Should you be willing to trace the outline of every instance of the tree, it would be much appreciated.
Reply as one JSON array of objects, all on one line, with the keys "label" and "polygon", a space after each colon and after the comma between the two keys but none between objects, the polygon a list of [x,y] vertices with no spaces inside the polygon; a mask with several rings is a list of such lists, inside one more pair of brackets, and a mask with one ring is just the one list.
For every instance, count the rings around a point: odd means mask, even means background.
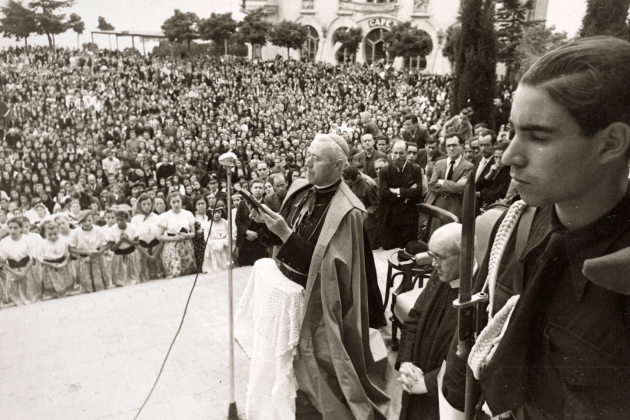
[{"label": "tree", "polygon": [[424,56],[428,55],[433,49],[433,43],[431,37],[423,30],[411,26],[411,21],[394,25],[384,36],[384,41],[392,57],[402,57],[407,60],[413,57]]},{"label": "tree", "polygon": [[600,35],[607,35],[625,39],[627,38],[629,32],[627,23],[628,13],[630,6],[630,0],[588,0],[587,5],[586,12],[583,18],[582,26],[579,32],[579,37],[584,37]]},{"label": "tree", "polygon": [[[244,43],[248,43],[252,45],[266,45],[268,33],[271,27],[271,24],[263,19],[264,13],[264,8],[259,8],[245,16],[238,26],[238,40]],[[253,47],[252,49],[252,55],[253,53]]]},{"label": "tree", "polygon": [[212,13],[210,18],[204,19],[201,20],[198,25],[199,36],[203,39],[207,40],[211,40],[218,45],[224,44],[224,53],[227,55],[227,42],[236,31],[238,24],[232,17],[232,12],[223,14]]},{"label": "tree", "polygon": [[75,0],[39,0],[28,3],[28,7],[34,12],[37,25],[37,33],[41,35],[46,35],[48,39],[50,47],[54,47],[54,35],[66,32],[70,27],[65,19],[66,15],[58,12],[62,9],[70,7],[75,4]]},{"label": "tree", "polygon": [[102,31],[111,31],[115,30],[114,26],[107,22],[105,18],[99,15],[98,20],[98,24],[97,28]]},{"label": "tree", "polygon": [[520,41],[524,30],[528,26],[527,18],[530,11],[533,7],[533,0],[528,0],[524,2],[521,0],[500,0],[497,4],[495,15],[496,28],[498,48],[498,61],[504,62],[510,64],[514,59],[514,50]]},{"label": "tree", "polygon": [[447,58],[450,64],[451,69],[455,69],[456,57],[456,52],[457,46],[459,42],[461,34],[461,23],[455,23],[447,28],[445,38],[445,42],[444,46],[442,50],[442,55]]},{"label": "tree", "polygon": [[493,104],[496,82],[496,57],[497,51],[493,20],[494,10],[494,0],[462,0],[460,8],[461,35],[456,50],[456,60],[455,73],[453,79],[452,101],[453,105],[452,112],[457,113],[465,107],[472,107],[474,111],[473,122],[492,123]]},{"label": "tree", "polygon": [[333,43],[339,42],[343,51],[344,63],[346,63],[346,58],[348,51],[354,55],[359,48],[361,44],[363,37],[363,32],[361,27],[356,27],[354,28],[341,28],[333,33]]},{"label": "tree", "polygon": [[82,34],[85,29],[85,24],[82,20],[81,17],[74,13],[73,12],[70,16],[68,23],[72,29],[73,31],[77,33],[77,48],[79,48],[79,38],[80,34]]},{"label": "tree", "polygon": [[174,9],[174,15],[168,18],[163,24],[161,28],[171,43],[175,42],[182,43],[186,42],[188,50],[190,50],[191,42],[194,39],[198,38],[198,34],[195,26],[199,23],[199,18],[195,13],[191,12],[182,13],[179,9]]},{"label": "tree", "polygon": [[306,27],[298,23],[285,20],[272,26],[272,27],[269,33],[269,41],[274,45],[287,48],[287,60],[289,57],[290,49],[300,50],[305,42],[308,35]]},{"label": "tree", "polygon": [[19,2],[13,0],[9,0],[4,6],[0,7],[0,9],[4,15],[4,17],[0,18],[0,30],[6,38],[24,39],[25,47],[28,47],[27,38],[32,34],[37,32],[37,24],[34,13]]},{"label": "tree", "polygon": [[514,73],[516,77],[516,83],[533,63],[549,51],[556,49],[568,41],[566,32],[556,32],[554,25],[547,28],[542,22],[528,27],[524,32],[520,43],[516,46],[515,51]]}]

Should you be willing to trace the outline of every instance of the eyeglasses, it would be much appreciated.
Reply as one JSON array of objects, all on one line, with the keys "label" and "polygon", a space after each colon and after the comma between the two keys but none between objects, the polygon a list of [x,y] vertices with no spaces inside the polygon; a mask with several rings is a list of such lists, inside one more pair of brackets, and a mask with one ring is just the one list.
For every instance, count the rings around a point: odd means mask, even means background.
[{"label": "eyeglasses", "polygon": [[426,251],[427,255],[433,259],[439,266],[441,266],[443,261],[444,260],[451,257],[452,256],[457,254],[452,254],[447,256],[441,257],[430,251]]}]

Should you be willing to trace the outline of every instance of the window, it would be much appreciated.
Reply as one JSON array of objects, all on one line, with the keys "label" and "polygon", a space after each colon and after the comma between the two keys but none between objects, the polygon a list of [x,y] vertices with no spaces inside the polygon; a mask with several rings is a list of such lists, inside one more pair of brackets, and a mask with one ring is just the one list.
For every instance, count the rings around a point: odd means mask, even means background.
[{"label": "window", "polygon": [[317,31],[311,26],[306,25],[307,31],[307,38],[303,46],[302,51],[302,57],[310,61],[314,61],[316,57],[318,48],[319,41],[319,37]]},{"label": "window", "polygon": [[409,60],[409,68],[412,70],[422,70],[426,69],[427,65],[427,62],[426,57],[422,56],[418,56],[416,57],[411,57]]},{"label": "window", "polygon": [[[351,51],[342,47],[335,52],[335,57],[338,63],[352,63],[356,62],[356,51]],[[332,39],[334,40],[336,38],[335,34],[347,31],[349,29],[346,27],[339,27],[335,32]]]},{"label": "window", "polygon": [[365,59],[368,64],[372,64],[382,59],[389,63],[389,60],[385,50],[385,44],[383,38],[383,34],[388,30],[381,28],[377,29],[374,29],[366,35],[364,43],[365,53]]}]

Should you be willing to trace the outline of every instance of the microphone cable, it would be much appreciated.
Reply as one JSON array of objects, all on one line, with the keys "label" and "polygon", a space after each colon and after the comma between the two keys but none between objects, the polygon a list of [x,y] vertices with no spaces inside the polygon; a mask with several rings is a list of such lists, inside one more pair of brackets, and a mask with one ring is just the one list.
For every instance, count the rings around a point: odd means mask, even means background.
[{"label": "microphone cable", "polygon": [[[171,343],[161,366],[158,374],[149,393],[136,414],[133,420],[137,420],[142,411],[149,400],[160,379],[162,373],[172,349],[182,328],[193,292],[196,286],[200,271],[198,269],[196,275],[185,305],[181,320],[176,333]],[[212,217],[210,223],[210,228],[204,243],[204,253],[213,227],[214,217]],[[228,215],[228,222],[231,215]],[[233,259],[230,256],[230,261]]]}]

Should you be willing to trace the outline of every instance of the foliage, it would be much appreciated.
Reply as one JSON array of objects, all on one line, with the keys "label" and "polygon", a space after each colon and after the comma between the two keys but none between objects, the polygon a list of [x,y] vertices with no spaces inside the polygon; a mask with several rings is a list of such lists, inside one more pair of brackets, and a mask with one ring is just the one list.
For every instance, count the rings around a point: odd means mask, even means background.
[{"label": "foliage", "polygon": [[579,37],[584,37],[600,35],[607,35],[627,39],[629,31],[627,21],[630,4],[630,0],[588,0],[587,5],[586,12],[583,18],[582,26],[579,32]]},{"label": "foliage", "polygon": [[275,46],[287,48],[287,58],[289,58],[289,50],[291,49],[300,50],[306,40],[308,35],[306,27],[298,23],[285,20],[272,26],[268,37],[270,42]]},{"label": "foliage", "polygon": [[190,49],[191,41],[199,36],[198,35],[196,27],[199,21],[199,17],[195,13],[191,12],[182,13],[179,9],[174,9],[174,15],[165,20],[165,21],[161,27],[170,42],[187,43],[188,49]]},{"label": "foliage", "polygon": [[134,57],[142,56],[141,52],[136,48],[131,47],[127,47],[122,51],[122,55],[125,57]]},{"label": "foliage", "polygon": [[411,26],[411,22],[404,22],[393,26],[390,31],[386,32],[383,38],[389,52],[392,57],[402,57],[406,59],[411,57],[424,56],[428,55],[433,49],[433,43],[431,37],[423,30]]},{"label": "foliage", "polygon": [[515,61],[514,66],[516,81],[518,81],[534,62],[548,52],[557,48],[567,42],[567,36],[566,32],[556,32],[554,26],[548,27],[541,23],[529,27],[524,32],[521,41],[515,50]]},{"label": "foliage", "polygon": [[114,26],[107,22],[105,18],[99,15],[98,20],[98,24],[97,28],[102,31],[111,31],[115,30]]},{"label": "foliage", "polygon": [[240,42],[249,43],[253,46],[254,44],[265,45],[267,42],[268,33],[271,27],[271,24],[263,19],[264,13],[261,7],[253,12],[246,15],[243,20],[238,26],[238,38]]},{"label": "foliage", "polygon": [[77,32],[77,48],[79,48],[79,38],[80,34],[82,34],[85,29],[85,24],[82,20],[80,16],[74,13],[72,13],[69,18],[68,25],[76,34]]},{"label": "foliage", "polygon": [[91,51],[95,53],[98,53],[99,49],[98,45],[96,43],[88,42],[82,44],[82,49],[86,51]]},{"label": "foliage", "polygon": [[496,83],[496,61],[497,49],[493,18],[494,12],[494,0],[462,0],[460,8],[461,34],[456,50],[456,62],[452,93],[453,97],[451,113],[457,113],[465,107],[472,107],[474,112],[472,123],[481,122],[492,123],[493,100]]},{"label": "foliage", "polygon": [[35,18],[34,13],[19,2],[13,0],[9,0],[4,6],[0,7],[0,9],[4,15],[4,17],[0,18],[0,29],[6,38],[24,39],[26,45],[28,36],[37,31],[37,24]]},{"label": "foliage", "polygon": [[461,23],[455,23],[447,28],[445,38],[445,42],[444,46],[442,50],[442,55],[447,58],[453,70],[455,68],[456,56],[456,50],[461,34]]},{"label": "foliage", "polygon": [[500,0],[497,4],[495,15],[495,24],[497,36],[498,50],[498,61],[509,63],[514,60],[514,51],[521,39],[524,29],[528,26],[527,17],[534,4],[532,0],[528,0],[524,2],[521,0]]},{"label": "foliage", "polygon": [[46,35],[51,47],[55,44],[53,40],[54,35],[63,33],[70,28],[66,20],[66,14],[59,13],[60,9],[71,7],[75,4],[75,0],[38,0],[29,3],[28,6],[34,12],[37,25],[37,33],[41,35]]},{"label": "foliage", "polygon": [[[211,40],[218,45],[223,45],[225,41],[229,40],[236,31],[237,27],[237,22],[232,17],[231,12],[223,14],[212,13],[210,18],[204,19],[201,20],[198,25],[198,30],[200,38],[206,40]],[[224,54],[228,54],[226,50]]]},{"label": "foliage", "polygon": [[341,47],[353,53],[357,51],[359,48],[363,39],[363,32],[361,27],[356,27],[341,31],[336,31],[333,35],[333,43],[341,42]]}]

